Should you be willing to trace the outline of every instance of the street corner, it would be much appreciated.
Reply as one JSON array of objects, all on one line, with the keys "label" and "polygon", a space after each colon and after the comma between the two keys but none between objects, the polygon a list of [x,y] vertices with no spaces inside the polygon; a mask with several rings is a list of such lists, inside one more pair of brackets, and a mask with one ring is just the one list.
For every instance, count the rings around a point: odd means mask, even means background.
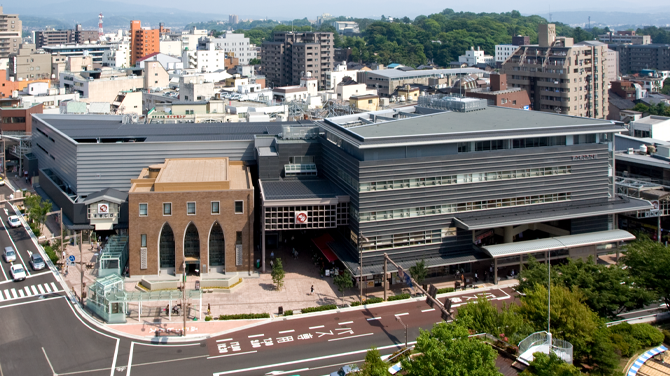
[{"label": "street corner", "polygon": [[[120,332],[135,336],[148,337],[171,336],[180,337],[184,327],[183,322],[175,321],[167,321],[157,322],[145,321],[144,323],[132,324],[110,324],[106,326],[111,329]],[[187,336],[192,335],[203,336],[216,334],[243,327],[257,322],[259,320],[240,320],[218,321],[194,321],[188,320],[185,326]]]}]

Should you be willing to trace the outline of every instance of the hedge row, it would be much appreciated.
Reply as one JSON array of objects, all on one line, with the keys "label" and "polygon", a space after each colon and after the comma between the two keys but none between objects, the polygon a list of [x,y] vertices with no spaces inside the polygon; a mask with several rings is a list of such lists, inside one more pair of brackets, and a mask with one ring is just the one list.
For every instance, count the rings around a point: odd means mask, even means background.
[{"label": "hedge row", "polygon": [[270,318],[270,314],[268,313],[261,313],[257,314],[241,314],[225,315],[221,315],[219,316],[219,320],[226,320],[247,319],[257,319]]},{"label": "hedge row", "polygon": [[402,300],[411,298],[411,295],[408,293],[404,293],[402,294],[394,295],[389,297],[388,300],[389,301]]},{"label": "hedge row", "polygon": [[329,304],[331,305],[326,305],[314,307],[308,307],[301,310],[302,313],[307,313],[323,311],[328,310],[337,309],[337,305],[333,304]]},{"label": "hedge row", "polygon": [[[383,298],[378,297],[374,297],[367,300],[363,301],[363,305],[373,304],[380,303],[384,301]],[[362,304],[359,302],[354,302],[350,305],[353,306],[359,306]]]},{"label": "hedge row", "polygon": [[293,315],[293,310],[288,310],[284,311],[284,316],[288,316]]},{"label": "hedge row", "polygon": [[448,287],[446,288],[442,288],[437,290],[437,294],[440,294],[454,292],[455,290],[454,288]]}]

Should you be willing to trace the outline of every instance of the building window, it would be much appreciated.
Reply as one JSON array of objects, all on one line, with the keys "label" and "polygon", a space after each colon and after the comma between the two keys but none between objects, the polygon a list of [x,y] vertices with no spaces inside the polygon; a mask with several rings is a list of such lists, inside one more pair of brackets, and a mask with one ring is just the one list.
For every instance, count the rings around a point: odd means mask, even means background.
[{"label": "building window", "polygon": [[244,212],[244,208],[243,201],[235,201],[234,206],[235,204],[235,214],[243,214]]},{"label": "building window", "polygon": [[141,247],[147,247],[147,235],[145,234],[141,234]]},{"label": "building window", "polygon": [[139,215],[142,216],[147,216],[148,214],[148,204],[146,203],[140,203],[139,206]]},{"label": "building window", "polygon": [[242,236],[242,232],[237,231],[239,232],[236,232],[236,243],[235,247],[236,251],[236,266],[241,266],[243,263],[243,253]]},{"label": "building window", "polygon": [[214,201],[212,202],[211,203],[211,213],[214,214],[220,214],[220,202],[218,201]]},{"label": "building window", "polygon": [[187,202],[187,215],[195,215],[196,213],[196,203],[194,202]]},{"label": "building window", "polygon": [[163,203],[163,215],[166,216],[170,216],[171,214],[171,203]]}]

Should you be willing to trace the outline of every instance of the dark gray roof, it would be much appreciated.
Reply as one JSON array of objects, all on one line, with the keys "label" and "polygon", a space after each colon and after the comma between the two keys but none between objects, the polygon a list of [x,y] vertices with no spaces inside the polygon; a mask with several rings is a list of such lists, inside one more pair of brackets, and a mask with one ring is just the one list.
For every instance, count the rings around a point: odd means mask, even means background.
[{"label": "dark gray roof", "polygon": [[618,95],[611,90],[609,92],[609,104],[613,105],[620,110],[626,110],[634,108],[635,104],[633,101],[626,99],[623,98]]},{"label": "dark gray roof", "polygon": [[485,212],[476,212],[459,215],[454,220],[457,227],[468,230],[475,230],[540,222],[565,219],[588,217],[600,215],[652,209],[651,205],[648,201],[630,198],[618,198],[612,201],[605,199],[570,201],[535,205],[531,207],[518,207],[503,209],[498,209]]},{"label": "dark gray roof", "polygon": [[321,198],[333,198],[337,196],[343,196],[347,195],[336,186],[332,184],[327,180],[323,179],[296,179],[294,180],[270,181],[261,181],[262,190],[266,200],[308,199]]},{"label": "dark gray roof", "polygon": [[[296,122],[265,122],[243,123],[185,123],[167,124],[151,123],[147,124],[141,123],[134,123],[122,124],[120,116],[106,115],[55,115],[39,114],[34,117],[51,126],[72,139],[119,138],[129,138],[144,139],[144,142],[175,141],[239,140],[252,140],[254,135],[265,134],[276,135],[282,132],[282,125],[297,126],[314,126],[313,122],[308,121]],[[35,122],[33,126],[40,126],[39,122]]]},{"label": "dark gray roof", "polygon": [[125,202],[128,197],[128,192],[124,192],[117,190],[113,188],[107,188],[102,190],[88,195],[83,203],[88,204],[102,200],[107,199],[113,202],[120,203]]}]

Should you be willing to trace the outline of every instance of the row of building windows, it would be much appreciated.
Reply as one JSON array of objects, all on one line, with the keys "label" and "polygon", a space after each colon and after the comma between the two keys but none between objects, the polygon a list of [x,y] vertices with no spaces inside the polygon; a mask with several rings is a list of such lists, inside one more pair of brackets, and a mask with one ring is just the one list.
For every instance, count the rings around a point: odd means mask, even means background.
[{"label": "row of building windows", "polygon": [[[510,149],[555,146],[563,146],[567,145],[567,141],[566,136],[556,136],[552,137],[539,137],[505,140],[491,140],[472,142],[459,142],[457,147],[459,153],[478,151],[488,151]],[[598,137],[594,134],[587,134],[585,135],[576,135],[572,136],[573,140],[573,144],[592,144],[598,142]],[[604,142],[607,138],[607,135],[601,135],[601,138]]]},{"label": "row of building windows", "polygon": [[352,208],[351,211],[353,217],[360,222],[366,222],[414,217],[420,217],[453,213],[493,209],[498,208],[531,205],[559,201],[566,201],[571,199],[571,193],[555,193],[553,194],[526,196],[491,200],[464,202],[460,203],[432,206],[406,208],[393,210],[372,212],[364,212],[359,214],[357,210]]},{"label": "row of building windows", "polygon": [[[244,214],[244,201],[234,201],[234,210],[235,214]],[[196,202],[186,202],[186,209],[187,215],[196,215]],[[162,203],[163,209],[163,216],[172,216],[172,203]],[[211,214],[220,214],[220,201],[211,201]],[[148,203],[139,203],[139,216],[148,216]]]},{"label": "row of building windows", "polygon": [[457,235],[457,227],[450,227],[439,229],[422,231],[405,233],[401,233],[389,235],[375,236],[367,237],[368,241],[363,241],[361,245],[362,245],[363,252],[414,246],[436,243],[441,243],[443,238],[454,237]]},{"label": "row of building windows", "polygon": [[431,186],[459,184],[510,179],[516,179],[533,177],[559,175],[572,173],[571,166],[559,166],[555,167],[547,167],[490,172],[486,172],[470,174],[462,174],[420,178],[360,183],[360,192],[390,190]]}]

